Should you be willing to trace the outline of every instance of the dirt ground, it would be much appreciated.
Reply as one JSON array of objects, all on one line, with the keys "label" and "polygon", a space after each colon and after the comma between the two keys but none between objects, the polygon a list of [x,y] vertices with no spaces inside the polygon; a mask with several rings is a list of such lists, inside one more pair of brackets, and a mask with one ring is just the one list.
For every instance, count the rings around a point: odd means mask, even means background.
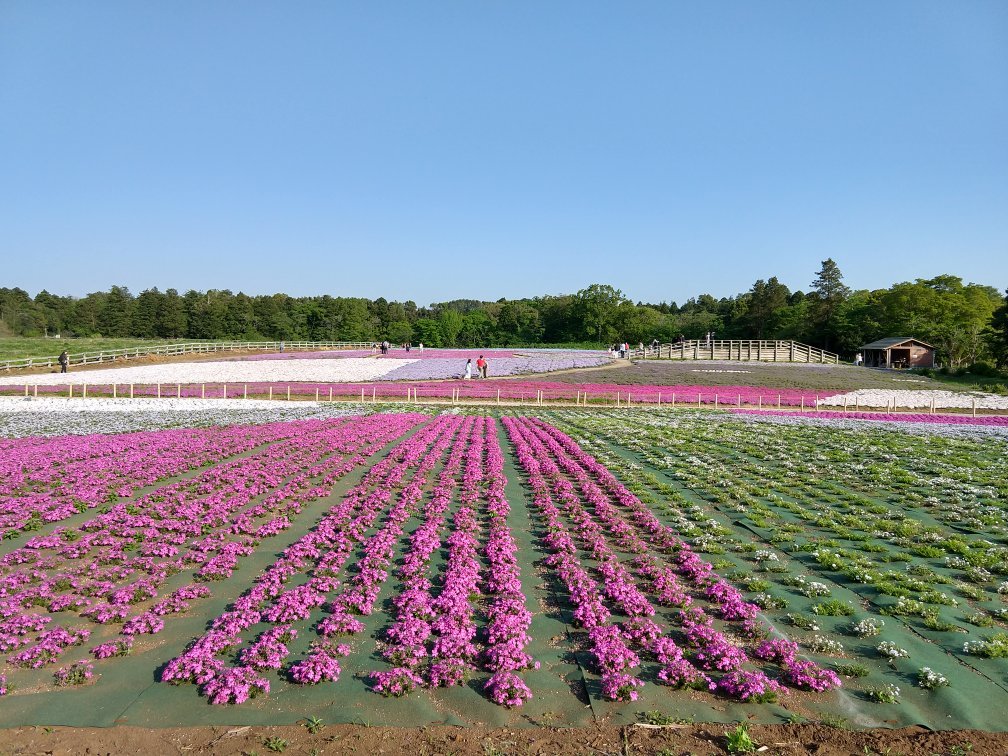
[{"label": "dirt ground", "polygon": [[[663,754],[729,754],[727,735],[733,726],[697,724],[660,726],[642,725],[624,727],[491,729],[475,727],[394,728],[359,725],[321,725],[312,733],[305,724],[279,727],[203,727],[152,729],[117,727],[103,729],[31,727],[0,730],[0,754],[205,754],[244,756],[273,753],[304,754],[345,754],[349,753],[434,755],[439,754],[480,754],[484,756],[503,756],[507,754],[596,754],[600,755]],[[876,755],[917,755],[964,756],[968,754],[1004,756],[1008,751],[1008,734],[977,731],[931,731],[924,728],[857,731],[834,728],[819,724],[796,725],[750,725],[748,731],[759,754]]]}]

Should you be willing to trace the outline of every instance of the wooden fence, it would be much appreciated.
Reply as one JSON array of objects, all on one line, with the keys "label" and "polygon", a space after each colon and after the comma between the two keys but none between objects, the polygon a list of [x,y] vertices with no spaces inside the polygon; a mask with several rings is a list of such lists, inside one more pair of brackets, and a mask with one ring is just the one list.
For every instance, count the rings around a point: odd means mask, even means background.
[{"label": "wooden fence", "polygon": [[638,359],[713,360],[734,361],[791,362],[830,364],[838,364],[838,355],[824,350],[795,341],[777,340],[687,340],[682,342],[660,345],[656,348],[649,346],[642,350],[637,348],[631,349],[631,356]]},{"label": "wooden fence", "polygon": [[[269,341],[219,341],[215,342],[194,342],[150,345],[109,350],[97,350],[68,354],[70,365],[83,365],[153,356],[176,356],[190,354],[238,351],[307,351],[371,349],[373,343],[355,342]],[[38,367],[53,367],[59,364],[56,354],[44,357],[34,357],[4,361],[4,370]]]}]

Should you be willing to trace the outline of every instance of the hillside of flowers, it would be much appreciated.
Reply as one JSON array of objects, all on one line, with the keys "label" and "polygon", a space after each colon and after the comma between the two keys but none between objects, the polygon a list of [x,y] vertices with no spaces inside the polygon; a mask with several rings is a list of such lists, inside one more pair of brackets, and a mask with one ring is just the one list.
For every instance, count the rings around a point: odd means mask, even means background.
[{"label": "hillside of flowers", "polygon": [[586,723],[585,717],[637,721],[648,711],[688,717],[839,718],[864,727],[890,722],[998,728],[997,706],[977,710],[970,698],[1007,703],[1008,647],[1008,450],[1001,436],[902,433],[891,423],[796,421],[685,409],[398,412],[365,414],[103,434],[0,439],[0,720],[13,725],[89,689],[122,704],[131,721],[158,721],[167,706],[178,721],[294,721],[323,702],[341,722],[367,715],[388,723],[558,721]]}]

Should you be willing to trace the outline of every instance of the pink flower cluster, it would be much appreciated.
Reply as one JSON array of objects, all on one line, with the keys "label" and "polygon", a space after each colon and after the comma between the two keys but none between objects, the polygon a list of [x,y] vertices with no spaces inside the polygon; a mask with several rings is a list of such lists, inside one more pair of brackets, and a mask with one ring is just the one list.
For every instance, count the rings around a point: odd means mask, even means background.
[{"label": "pink flower cluster", "polygon": [[[120,623],[123,640],[103,643],[91,651],[99,660],[120,654],[128,638],[162,631],[167,617],[187,611],[191,601],[211,595],[206,584],[190,584],[160,598],[161,586],[171,575],[190,568],[205,579],[214,569],[227,576],[269,533],[259,525],[292,521],[304,504],[328,493],[333,482],[392,440],[425,419],[418,415],[378,417],[283,423],[208,433],[204,446],[183,446],[171,455],[155,434],[127,434],[119,438],[143,437],[150,440],[153,451],[177,460],[171,467],[148,459],[152,476],[216,461],[220,455],[253,451],[240,458],[212,466],[194,476],[158,487],[133,501],[104,504],[105,510],[74,529],[57,526],[48,534],[34,537],[0,558],[0,651],[15,652],[8,660],[12,665],[38,668],[55,661],[69,647],[84,642],[90,633],[86,628],[45,630],[55,613],[73,611],[97,624]],[[98,500],[87,487],[55,490],[56,478],[51,476],[52,497]],[[62,446],[66,439],[45,439],[64,451],[54,456],[54,470],[79,468]],[[200,663],[183,679],[206,675],[213,665]],[[126,441],[108,446],[109,453],[135,448]],[[107,468],[98,467],[94,480],[104,480],[112,463]],[[138,449],[121,466],[131,471]],[[101,437],[95,437],[95,449],[106,450]],[[177,444],[186,436],[170,431]],[[79,470],[69,483],[85,479]],[[86,447],[72,447],[84,455]]]},{"label": "pink flower cluster", "polygon": [[[547,559],[566,584],[576,619],[588,630],[606,696],[617,690],[632,700],[636,688],[608,675],[624,674],[640,662],[630,647],[636,643],[662,665],[656,677],[667,684],[708,687],[740,700],[767,700],[784,689],[761,670],[747,669],[749,657],[744,648],[714,626],[714,620],[696,602],[698,595],[710,602],[716,615],[726,622],[741,624],[736,634],[749,638],[765,634],[756,619],[759,608],[723,579],[641,503],[613,475],[564,434],[539,419],[503,419],[532,488],[534,500],[549,531],[543,540],[552,553]],[[612,538],[625,553],[636,554],[632,563],[640,580],[664,605],[678,607],[679,630],[696,666],[690,663],[681,647],[650,618],[655,612],[633,574],[618,562],[607,538]],[[782,666],[781,680],[798,687],[822,690],[839,683],[834,674],[809,662],[770,656]],[[602,591],[578,562],[578,544],[596,563],[595,571],[603,578]],[[601,597],[629,619],[617,628],[607,624],[608,610]],[[668,564],[655,556],[655,550],[667,553]],[[571,521],[577,542],[571,536],[564,519]],[[594,607],[587,615],[580,609],[586,606]],[[564,506],[554,504],[551,491]],[[591,506],[591,512],[581,504],[584,500]],[[707,673],[721,674],[716,681]]]}]

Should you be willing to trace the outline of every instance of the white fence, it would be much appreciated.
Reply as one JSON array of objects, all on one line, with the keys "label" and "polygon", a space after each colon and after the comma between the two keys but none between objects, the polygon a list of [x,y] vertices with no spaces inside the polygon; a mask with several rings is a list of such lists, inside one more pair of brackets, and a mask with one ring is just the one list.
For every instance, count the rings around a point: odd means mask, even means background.
[{"label": "white fence", "polygon": [[[219,341],[217,342],[196,342],[150,345],[108,350],[97,350],[68,354],[69,365],[82,365],[152,356],[175,356],[188,354],[236,351],[256,351],[273,352],[282,350],[295,351],[347,350],[371,349],[373,343],[353,342],[267,341],[262,342],[244,341]],[[58,364],[58,356],[53,355],[44,357],[33,357],[16,360],[6,360],[3,365],[5,370],[39,367],[52,367]]]}]

